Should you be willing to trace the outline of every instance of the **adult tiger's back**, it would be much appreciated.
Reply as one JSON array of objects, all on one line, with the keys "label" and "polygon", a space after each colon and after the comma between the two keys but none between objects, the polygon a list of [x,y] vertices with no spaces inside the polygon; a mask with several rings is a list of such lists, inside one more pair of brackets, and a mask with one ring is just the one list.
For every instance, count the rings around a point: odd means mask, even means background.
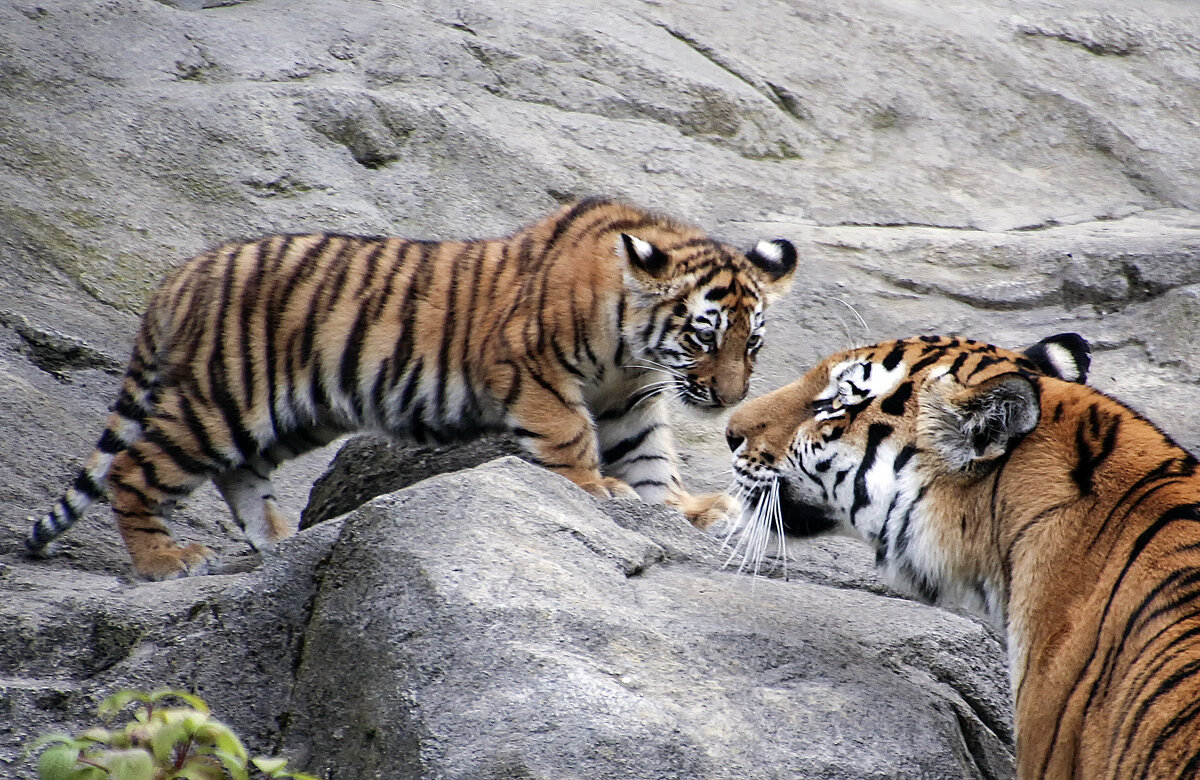
[{"label": "adult tiger's back", "polygon": [[700,409],[724,407],[743,398],[761,338],[767,299],[786,290],[797,261],[794,248],[786,241],[762,242],[747,255],[717,242],[693,227],[613,201],[592,199],[569,206],[505,239],[436,242],[330,234],[284,235],[220,246],[183,264],[156,291],[143,318],[122,387],[96,450],[51,512],[34,524],[26,545],[37,554],[108,490],[123,538],[138,573],[154,579],[205,571],[213,553],[202,545],[176,546],[161,519],[164,509],[211,477],[255,548],[270,546],[296,529],[276,504],[269,477],[277,464],[353,430],[372,429],[420,440],[455,440],[495,430],[513,430],[541,463],[598,496],[630,495],[673,504],[702,526],[733,507],[725,496],[692,497],[681,485],[660,391],[669,390]]},{"label": "adult tiger's back", "polygon": [[1200,478],[1196,459],[1130,408],[1080,383],[1088,362],[1086,345],[1071,333],[1047,340],[1021,354],[966,340],[922,336],[831,355],[802,379],[736,409],[727,430],[740,487],[757,497],[779,497],[779,511],[797,521],[838,523],[874,545],[878,566],[888,578],[931,602],[965,606],[988,617],[1007,634],[1020,778],[1181,778],[1200,774]]}]

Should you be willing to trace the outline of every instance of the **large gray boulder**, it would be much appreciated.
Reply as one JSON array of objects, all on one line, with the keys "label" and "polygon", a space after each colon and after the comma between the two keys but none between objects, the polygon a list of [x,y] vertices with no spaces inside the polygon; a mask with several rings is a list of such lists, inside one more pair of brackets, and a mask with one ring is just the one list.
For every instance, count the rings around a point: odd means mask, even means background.
[{"label": "large gray boulder", "polygon": [[322,572],[297,671],[293,721],[306,764],[335,767],[345,777],[547,778],[997,777],[1011,772],[1001,650],[994,638],[972,621],[889,597],[797,581],[750,578],[715,566],[720,545],[696,531],[684,532],[675,513],[643,509],[610,519],[605,508],[562,479],[511,457],[459,474],[437,477],[373,502],[349,516]]},{"label": "large gray boulder", "polygon": [[[869,553],[844,538],[792,543],[788,580],[752,578],[721,568],[721,554],[666,509],[595,506],[543,473],[511,463],[390,492],[432,474],[512,451],[501,444],[438,453],[364,441],[340,458],[307,501],[337,446],[286,466],[276,481],[285,507],[316,525],[263,562],[249,553],[212,489],[200,490],[175,513],[177,536],[216,547],[228,561],[221,575],[176,583],[136,584],[104,506],[70,532],[58,559],[30,563],[20,553],[27,520],[57,497],[98,437],[147,294],[167,268],[227,237],[322,229],[439,238],[503,234],[579,195],[615,195],[686,218],[737,244],[784,235],[801,247],[801,281],[773,311],[755,393],[779,386],[833,349],[903,335],[948,331],[1018,347],[1057,331],[1078,330],[1094,345],[1093,383],[1131,403],[1192,449],[1200,448],[1200,187],[1196,43],[1200,8],[1166,0],[965,0],[935,7],[918,0],[765,0],[710,6],[667,0],[590,3],[224,0],[0,0],[0,497],[0,594],[0,763],[14,778],[32,777],[19,745],[47,727],[76,729],[95,700],[120,685],[195,687],[263,751],[283,747],[351,778],[408,760],[408,777],[526,769],[536,777],[596,774],[792,776],[792,767],[827,776],[1006,776],[1006,688],[998,645],[974,622],[898,599],[871,575]],[[729,475],[720,422],[678,417],[686,480],[698,489],[720,489]],[[449,518],[430,531],[416,512],[447,512],[451,497],[465,506],[517,507],[482,529]],[[339,642],[362,640],[353,680],[337,667]],[[376,494],[388,496],[346,519],[318,524]],[[391,749],[363,747],[372,732]]]},{"label": "large gray boulder", "polygon": [[[1012,776],[1011,737],[1002,648],[995,637],[974,621],[881,593],[867,593],[827,568],[823,583],[749,576],[721,566],[729,551],[667,509],[622,502],[598,502],[561,478],[512,457],[474,469],[432,478],[301,533],[247,574],[128,586],[98,574],[52,579],[27,568],[10,575],[10,587],[39,595],[0,604],[8,743],[52,727],[79,726],[100,697],[120,686],[180,686],[199,692],[258,750],[281,750],[312,773],[333,778],[560,778],[931,777],[995,778]],[[26,763],[13,761],[15,777],[32,777]]]}]

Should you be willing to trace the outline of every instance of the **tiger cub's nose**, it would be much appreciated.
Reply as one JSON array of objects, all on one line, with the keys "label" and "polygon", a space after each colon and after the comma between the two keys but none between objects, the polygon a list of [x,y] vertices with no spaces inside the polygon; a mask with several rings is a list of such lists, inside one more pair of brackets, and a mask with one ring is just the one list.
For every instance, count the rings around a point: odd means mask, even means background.
[{"label": "tiger cub's nose", "polygon": [[731,452],[736,451],[741,444],[745,441],[745,437],[739,435],[732,430],[732,428],[728,428],[725,437]]}]

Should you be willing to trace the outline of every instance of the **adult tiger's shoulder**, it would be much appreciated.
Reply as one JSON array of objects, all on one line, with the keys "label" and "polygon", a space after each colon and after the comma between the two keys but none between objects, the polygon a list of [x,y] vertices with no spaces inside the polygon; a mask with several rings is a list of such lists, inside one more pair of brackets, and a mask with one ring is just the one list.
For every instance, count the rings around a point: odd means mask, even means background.
[{"label": "adult tiger's shoulder", "polygon": [[929,601],[969,607],[992,619],[1007,635],[1014,698],[1020,778],[1172,778],[1196,776],[1200,768],[1200,480],[1196,459],[1132,409],[1082,383],[1090,359],[1083,339],[1067,333],[1020,353],[958,338],[922,337],[878,344],[829,356],[799,381],[740,406],[727,427],[738,483],[755,500],[779,502],[749,515],[751,520],[777,511],[796,524],[838,524],[860,535],[874,547],[878,566],[889,578]]},{"label": "adult tiger's shoulder", "polygon": [[766,303],[786,289],[796,266],[796,250],[784,240],[762,242],[746,254],[712,239],[696,227],[619,202],[590,198],[564,208],[506,238],[465,241],[427,241],[332,234],[283,235],[226,244],[181,265],[156,291],[142,320],[124,380],[99,444],[64,496],[32,528],[26,546],[40,553],[107,490],[134,567],[143,577],[164,578],[204,571],[214,554],[202,545],[176,546],[162,520],[163,509],[210,478],[215,482],[252,545],[261,549],[295,532],[275,500],[269,476],[279,463],[348,432],[369,429],[419,440],[447,441],[495,430],[513,430],[539,462],[597,496],[628,495],[676,505],[701,526],[733,507],[726,496],[692,497],[680,483],[661,397],[671,394],[698,408],[722,408],[743,398],[763,332]]}]

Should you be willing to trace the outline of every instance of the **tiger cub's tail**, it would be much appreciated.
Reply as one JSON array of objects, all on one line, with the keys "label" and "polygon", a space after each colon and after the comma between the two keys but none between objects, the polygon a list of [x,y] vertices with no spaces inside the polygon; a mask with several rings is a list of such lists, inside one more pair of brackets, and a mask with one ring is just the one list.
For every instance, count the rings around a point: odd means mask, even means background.
[{"label": "tiger cub's tail", "polygon": [[146,317],[142,326],[116,402],[112,405],[105,429],[96,447],[69,487],[41,519],[28,517],[33,524],[25,540],[26,549],[32,555],[42,557],[49,553],[47,547],[76,523],[93,504],[107,495],[106,478],[114,457],[142,437],[145,420],[154,407],[154,389],[157,384],[157,369],[152,337]]}]

